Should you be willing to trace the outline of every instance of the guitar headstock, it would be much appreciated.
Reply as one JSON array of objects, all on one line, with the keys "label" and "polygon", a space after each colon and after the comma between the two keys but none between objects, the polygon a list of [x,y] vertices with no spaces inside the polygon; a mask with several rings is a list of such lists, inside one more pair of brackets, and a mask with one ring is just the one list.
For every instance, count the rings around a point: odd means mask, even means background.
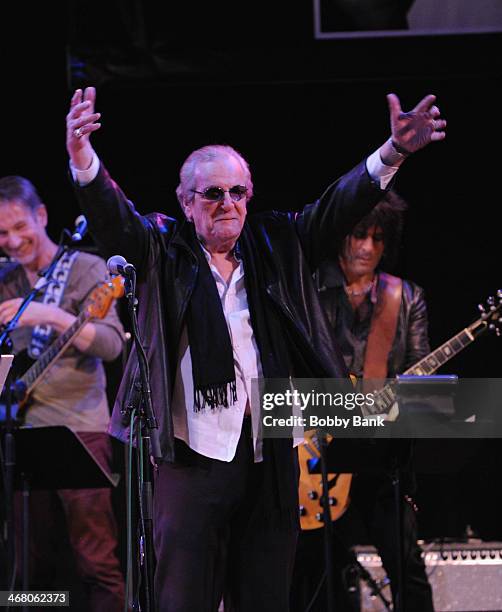
[{"label": "guitar headstock", "polygon": [[492,331],[498,336],[502,336],[502,288],[497,291],[496,297],[492,296],[488,297],[485,304],[479,304],[478,308],[481,314],[480,321],[486,325],[490,331]]},{"label": "guitar headstock", "polygon": [[122,276],[115,276],[110,280],[105,282],[93,290],[90,296],[90,302],[86,309],[88,316],[95,319],[101,319],[105,317],[114,299],[121,298],[124,294],[124,280]]}]

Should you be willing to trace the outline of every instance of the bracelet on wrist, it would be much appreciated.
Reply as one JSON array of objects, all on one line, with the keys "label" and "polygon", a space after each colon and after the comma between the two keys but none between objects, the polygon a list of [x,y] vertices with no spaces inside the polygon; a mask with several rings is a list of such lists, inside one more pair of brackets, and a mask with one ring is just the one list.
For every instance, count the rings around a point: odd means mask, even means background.
[{"label": "bracelet on wrist", "polygon": [[389,141],[396,154],[403,158],[409,156],[412,152],[408,150],[395,142],[392,136],[389,140]]}]

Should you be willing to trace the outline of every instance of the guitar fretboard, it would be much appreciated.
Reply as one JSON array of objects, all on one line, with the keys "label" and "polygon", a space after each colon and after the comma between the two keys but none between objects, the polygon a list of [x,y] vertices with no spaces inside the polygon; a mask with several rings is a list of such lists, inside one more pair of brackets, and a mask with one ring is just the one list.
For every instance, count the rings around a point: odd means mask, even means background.
[{"label": "guitar fretboard", "polygon": [[29,393],[37,380],[45,371],[47,367],[51,364],[66,345],[70,342],[80,329],[87,321],[89,317],[88,313],[84,309],[78,316],[72,325],[53,342],[47,350],[45,350],[35,363],[20,379],[26,386],[26,392]]},{"label": "guitar fretboard", "polygon": [[[406,375],[429,375],[435,372],[438,368],[451,359],[473,341],[487,327],[482,320],[478,320],[476,323],[461,331],[403,373]],[[389,383],[375,394],[375,404],[371,407],[365,407],[371,415],[388,413],[396,401],[396,396],[393,383]]]},{"label": "guitar fretboard", "polygon": [[438,368],[452,358],[473,341],[474,337],[472,333],[466,329],[464,329],[452,338],[436,349],[413,366],[403,373],[407,375],[429,375],[436,371]]}]

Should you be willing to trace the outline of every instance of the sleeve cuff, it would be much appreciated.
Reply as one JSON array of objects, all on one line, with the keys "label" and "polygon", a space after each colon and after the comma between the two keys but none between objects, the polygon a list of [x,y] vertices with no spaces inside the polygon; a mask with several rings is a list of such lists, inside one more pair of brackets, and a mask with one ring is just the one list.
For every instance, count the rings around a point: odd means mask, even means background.
[{"label": "sleeve cuff", "polygon": [[96,177],[98,173],[100,165],[100,161],[98,157],[94,151],[91,164],[88,168],[84,170],[80,170],[74,167],[70,160],[70,169],[74,182],[80,186],[85,186],[92,182]]},{"label": "sleeve cuff", "polygon": [[392,180],[398,169],[396,166],[388,166],[383,163],[381,159],[379,150],[377,150],[369,156],[366,161],[366,168],[371,178],[375,181],[379,182],[381,189],[386,189],[391,180]]}]

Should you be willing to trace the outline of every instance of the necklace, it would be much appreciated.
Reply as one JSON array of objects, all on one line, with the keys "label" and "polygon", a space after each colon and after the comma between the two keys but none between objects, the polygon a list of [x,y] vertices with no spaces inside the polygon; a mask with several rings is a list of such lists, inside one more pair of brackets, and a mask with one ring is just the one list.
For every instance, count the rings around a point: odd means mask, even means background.
[{"label": "necklace", "polygon": [[368,294],[372,290],[374,286],[376,281],[376,277],[374,277],[373,280],[361,289],[357,290],[349,288],[344,281],[344,289],[346,293],[349,297],[356,297]]}]

